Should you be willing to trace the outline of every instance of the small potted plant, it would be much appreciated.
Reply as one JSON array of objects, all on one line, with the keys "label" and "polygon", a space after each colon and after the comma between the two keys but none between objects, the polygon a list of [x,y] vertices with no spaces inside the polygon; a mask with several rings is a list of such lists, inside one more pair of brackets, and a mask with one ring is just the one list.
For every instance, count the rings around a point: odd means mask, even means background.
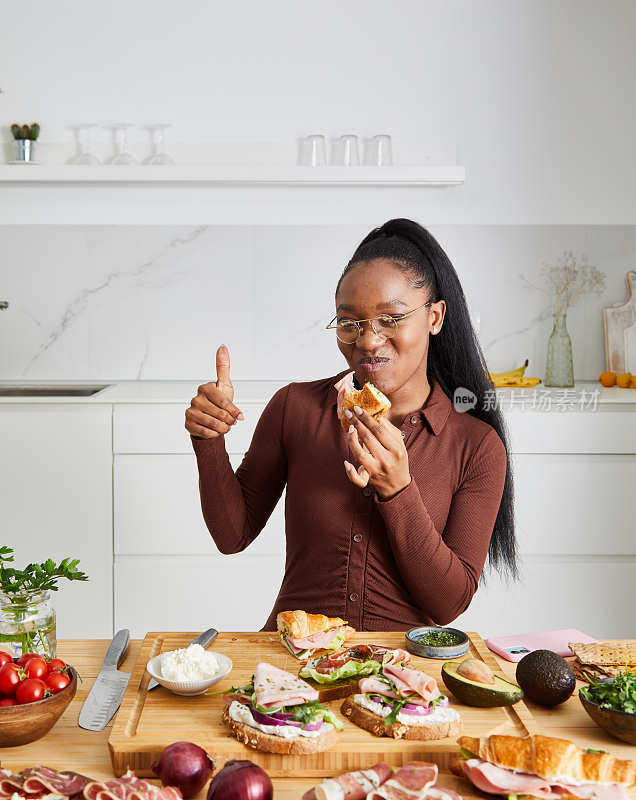
[{"label": "small potted plant", "polygon": [[30,163],[35,161],[35,144],[40,132],[40,126],[37,122],[30,125],[25,124],[21,125],[14,123],[10,128],[13,138],[14,160],[17,162]]}]

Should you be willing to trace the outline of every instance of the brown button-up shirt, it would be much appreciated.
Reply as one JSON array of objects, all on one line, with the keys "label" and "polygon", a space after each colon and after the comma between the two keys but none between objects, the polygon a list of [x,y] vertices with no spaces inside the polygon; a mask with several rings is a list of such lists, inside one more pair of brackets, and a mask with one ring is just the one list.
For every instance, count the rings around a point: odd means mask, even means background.
[{"label": "brown button-up shirt", "polygon": [[348,456],[347,438],[337,417],[335,384],[349,369],[330,378],[286,385],[274,394],[259,419],[248,451],[234,474],[222,437],[192,440],[198,463],[200,495],[205,522],[221,553],[237,553],[248,547],[265,525],[285,487],[286,557],[285,574],[276,602],[263,630],[275,630],[277,612],[296,609],[342,617],[359,630],[403,630],[418,624],[447,624],[465,610],[477,588],[504,487],[507,456],[502,440],[491,426],[467,413],[459,413],[435,380],[421,410],[406,417],[400,427],[408,453],[411,483],[390,499],[383,502],[370,486],[360,489],[348,481],[343,462]]}]

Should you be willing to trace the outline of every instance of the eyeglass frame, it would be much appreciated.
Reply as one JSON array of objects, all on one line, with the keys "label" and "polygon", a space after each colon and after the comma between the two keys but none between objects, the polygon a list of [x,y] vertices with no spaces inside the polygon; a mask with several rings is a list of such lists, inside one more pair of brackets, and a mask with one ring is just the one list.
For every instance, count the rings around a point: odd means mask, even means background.
[{"label": "eyeglass frame", "polygon": [[[430,300],[425,303],[403,314],[399,315],[399,320],[393,317],[389,314],[381,314],[375,317],[358,320],[349,320],[348,324],[355,323],[358,329],[358,337],[351,342],[344,342],[340,339],[337,339],[345,344],[355,344],[360,338],[362,334],[361,323],[368,321],[371,323],[371,327],[375,335],[383,337],[384,339],[393,338],[392,336],[388,337],[385,334],[377,332],[373,323],[381,317],[389,317],[394,321],[394,325],[396,332],[398,327],[398,323],[416,311],[422,308],[431,306],[436,301]],[[325,330],[334,329],[337,331],[339,325],[333,323],[337,318],[337,313],[327,326],[325,326]]]}]

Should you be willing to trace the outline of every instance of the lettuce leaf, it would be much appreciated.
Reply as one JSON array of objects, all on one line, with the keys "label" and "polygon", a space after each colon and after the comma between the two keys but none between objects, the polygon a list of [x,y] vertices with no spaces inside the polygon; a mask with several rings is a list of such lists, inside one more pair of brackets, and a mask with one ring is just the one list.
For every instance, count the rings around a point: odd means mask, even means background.
[{"label": "lettuce leaf", "polygon": [[303,666],[299,674],[301,678],[310,678],[319,684],[332,684],[338,681],[343,680],[371,675],[379,672],[381,665],[377,660],[369,659],[364,661],[348,661],[342,666],[334,670],[328,674],[318,673],[311,662]]}]

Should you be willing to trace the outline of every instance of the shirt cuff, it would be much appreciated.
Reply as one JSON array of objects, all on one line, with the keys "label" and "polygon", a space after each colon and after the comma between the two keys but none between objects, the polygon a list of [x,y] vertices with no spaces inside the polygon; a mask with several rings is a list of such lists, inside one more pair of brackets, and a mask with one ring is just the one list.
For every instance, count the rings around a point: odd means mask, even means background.
[{"label": "shirt cuff", "polygon": [[376,503],[384,507],[388,506],[396,501],[401,502],[397,499],[402,497],[414,484],[412,476],[411,477],[410,482],[404,487],[400,490],[392,497],[388,499],[385,499],[379,496],[376,491],[374,494],[374,499]]}]

